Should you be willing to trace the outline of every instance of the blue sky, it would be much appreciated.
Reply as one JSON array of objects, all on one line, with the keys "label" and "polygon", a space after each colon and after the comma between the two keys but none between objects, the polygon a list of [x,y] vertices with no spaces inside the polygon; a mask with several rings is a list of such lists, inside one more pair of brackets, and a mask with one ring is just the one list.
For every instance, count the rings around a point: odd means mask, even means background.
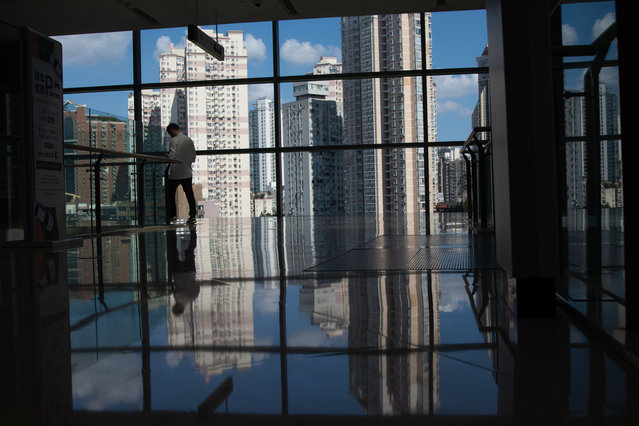
[{"label": "blue sky", "polygon": [[[57,37],[64,45],[64,87],[75,87],[132,83],[132,37],[130,32]],[[475,58],[481,54],[487,42],[485,11],[465,11],[432,13],[433,68],[476,67]],[[281,21],[279,25],[280,45],[280,75],[308,74],[320,56],[340,56],[341,39],[339,18]],[[464,140],[471,131],[471,114],[477,100],[476,75],[437,76],[438,140]],[[589,44],[608,25],[614,21],[614,2],[609,2],[562,5],[564,44]],[[271,21],[231,25],[220,25],[218,29],[221,33],[231,30],[243,30],[249,57],[248,77],[267,77],[273,74]],[[186,27],[143,31],[141,34],[142,52],[142,79],[144,83],[158,82],[158,55],[172,43],[178,46],[184,44]],[[65,98],[111,113],[126,116],[128,91],[96,94],[70,95]],[[249,103],[259,96],[272,95],[272,85],[249,85]],[[566,88],[578,88],[582,83],[583,70],[566,72]],[[615,91],[617,87],[616,69],[607,69],[602,72],[602,79]],[[280,87],[283,102],[292,101],[291,84],[284,84]],[[203,27],[213,29],[214,25]]]}]

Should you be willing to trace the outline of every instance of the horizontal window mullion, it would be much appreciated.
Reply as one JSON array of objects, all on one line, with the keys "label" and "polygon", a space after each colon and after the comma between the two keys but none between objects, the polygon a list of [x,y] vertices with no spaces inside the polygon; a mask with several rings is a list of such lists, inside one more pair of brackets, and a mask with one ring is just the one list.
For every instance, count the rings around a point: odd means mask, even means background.
[{"label": "horizontal window mullion", "polygon": [[[451,75],[472,74],[480,74],[489,72],[488,67],[472,67],[470,68],[457,68],[414,70],[382,71],[351,73],[285,76],[275,77],[259,77],[236,79],[223,79],[188,81],[182,81],[159,83],[145,83],[138,86],[143,90],[151,89],[195,87],[217,86],[284,83],[304,81],[320,81],[341,80],[406,77]],[[135,90],[135,84],[126,84],[124,85],[77,87],[64,89],[64,94],[101,92]]]},{"label": "horizontal window mullion", "polygon": [[[338,151],[361,150],[399,149],[420,148],[424,148],[423,142],[410,142],[412,143],[390,144],[348,144],[340,145],[284,147],[278,148],[274,147],[260,148],[236,149],[210,150],[197,150],[195,154],[199,156],[218,155],[245,154],[259,154],[301,152],[317,152]],[[448,141],[446,142],[432,142],[427,144],[428,147],[449,147],[462,146],[465,141]],[[157,155],[160,153],[146,153],[150,155]]]}]

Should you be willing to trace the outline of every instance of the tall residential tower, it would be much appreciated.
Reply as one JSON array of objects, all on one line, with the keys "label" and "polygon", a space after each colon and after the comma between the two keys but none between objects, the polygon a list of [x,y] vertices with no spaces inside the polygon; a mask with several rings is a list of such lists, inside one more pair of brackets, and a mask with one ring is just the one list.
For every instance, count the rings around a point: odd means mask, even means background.
[{"label": "tall residential tower", "polygon": [[[428,140],[436,140],[435,87],[430,77],[424,82],[418,77],[395,77],[391,78],[372,78],[344,81],[344,144],[388,144],[424,141],[424,129],[428,128]],[[424,210],[432,206],[432,201],[426,199],[423,149],[392,149],[347,151],[345,157],[345,191],[346,213],[350,215],[379,218],[382,229],[386,227],[386,218],[398,219],[407,232],[417,232],[424,227]],[[432,66],[430,14],[426,14],[425,28],[421,28],[420,14],[394,14],[341,18],[343,72],[348,73],[421,69],[422,65],[421,31],[426,33],[425,62],[427,69]],[[426,95],[427,115],[423,110]]]},{"label": "tall residential tower", "polygon": [[[275,146],[274,106],[272,100],[266,97],[258,98],[255,104],[255,109],[249,110],[249,139],[251,148],[266,148]],[[267,191],[274,192],[276,184],[276,173],[275,154],[270,153],[251,156],[251,192],[254,194]]]},{"label": "tall residential tower", "polygon": [[[195,143],[196,150],[249,148],[248,102],[247,85],[222,85],[210,87],[195,87],[162,89],[162,124],[164,128],[170,122],[176,122]],[[202,198],[210,203],[204,203],[206,209],[213,203],[218,208],[211,208],[211,215],[205,211],[204,216],[219,215],[225,217],[250,217],[250,168],[248,155],[230,154],[211,156],[198,156],[193,166],[193,182],[202,186]],[[160,55],[160,82],[166,82],[247,78],[247,55],[243,40],[243,31],[230,31],[225,34],[217,34],[217,41],[225,47],[225,59],[221,63],[190,42],[186,42],[185,48],[179,49],[172,45],[169,52]],[[215,39],[213,31],[203,30]]]}]

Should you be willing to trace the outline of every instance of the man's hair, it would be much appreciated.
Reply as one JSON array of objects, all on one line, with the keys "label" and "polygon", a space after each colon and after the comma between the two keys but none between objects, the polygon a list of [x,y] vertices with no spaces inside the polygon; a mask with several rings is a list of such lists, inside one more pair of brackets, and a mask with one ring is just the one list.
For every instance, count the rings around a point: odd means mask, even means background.
[{"label": "man's hair", "polygon": [[166,131],[169,132],[171,130],[180,130],[179,126],[175,123],[171,123],[167,126]]}]

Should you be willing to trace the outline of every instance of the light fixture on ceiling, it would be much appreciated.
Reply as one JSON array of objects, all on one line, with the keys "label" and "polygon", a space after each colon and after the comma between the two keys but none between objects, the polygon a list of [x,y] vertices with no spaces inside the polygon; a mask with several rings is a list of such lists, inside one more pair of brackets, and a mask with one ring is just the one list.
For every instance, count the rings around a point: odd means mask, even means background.
[{"label": "light fixture on ceiling", "polygon": [[145,11],[139,8],[132,5],[131,2],[123,0],[118,0],[118,3],[123,7],[134,13],[145,20],[154,25],[159,24],[159,22]]},{"label": "light fixture on ceiling", "polygon": [[291,0],[279,0],[282,5],[286,10],[289,15],[297,15],[299,14],[295,7],[294,6]]},{"label": "light fixture on ceiling", "polygon": [[154,18],[144,11],[136,7],[133,7],[128,9],[132,11],[132,12],[145,19],[152,24],[159,24],[159,21],[158,21]]},{"label": "light fixture on ceiling", "polygon": [[[215,58],[220,61],[224,61],[224,47],[218,42],[198,28],[197,24],[198,20],[198,0],[195,1],[195,24],[188,25],[187,30],[187,39]],[[217,27],[217,11],[216,13],[216,39],[219,35]]]},{"label": "light fixture on ceiling", "polygon": [[188,31],[187,36],[188,40],[192,42],[209,54],[220,61],[224,61],[224,47],[219,43],[211,37],[206,34],[195,25],[191,24],[192,25],[188,25]]}]

